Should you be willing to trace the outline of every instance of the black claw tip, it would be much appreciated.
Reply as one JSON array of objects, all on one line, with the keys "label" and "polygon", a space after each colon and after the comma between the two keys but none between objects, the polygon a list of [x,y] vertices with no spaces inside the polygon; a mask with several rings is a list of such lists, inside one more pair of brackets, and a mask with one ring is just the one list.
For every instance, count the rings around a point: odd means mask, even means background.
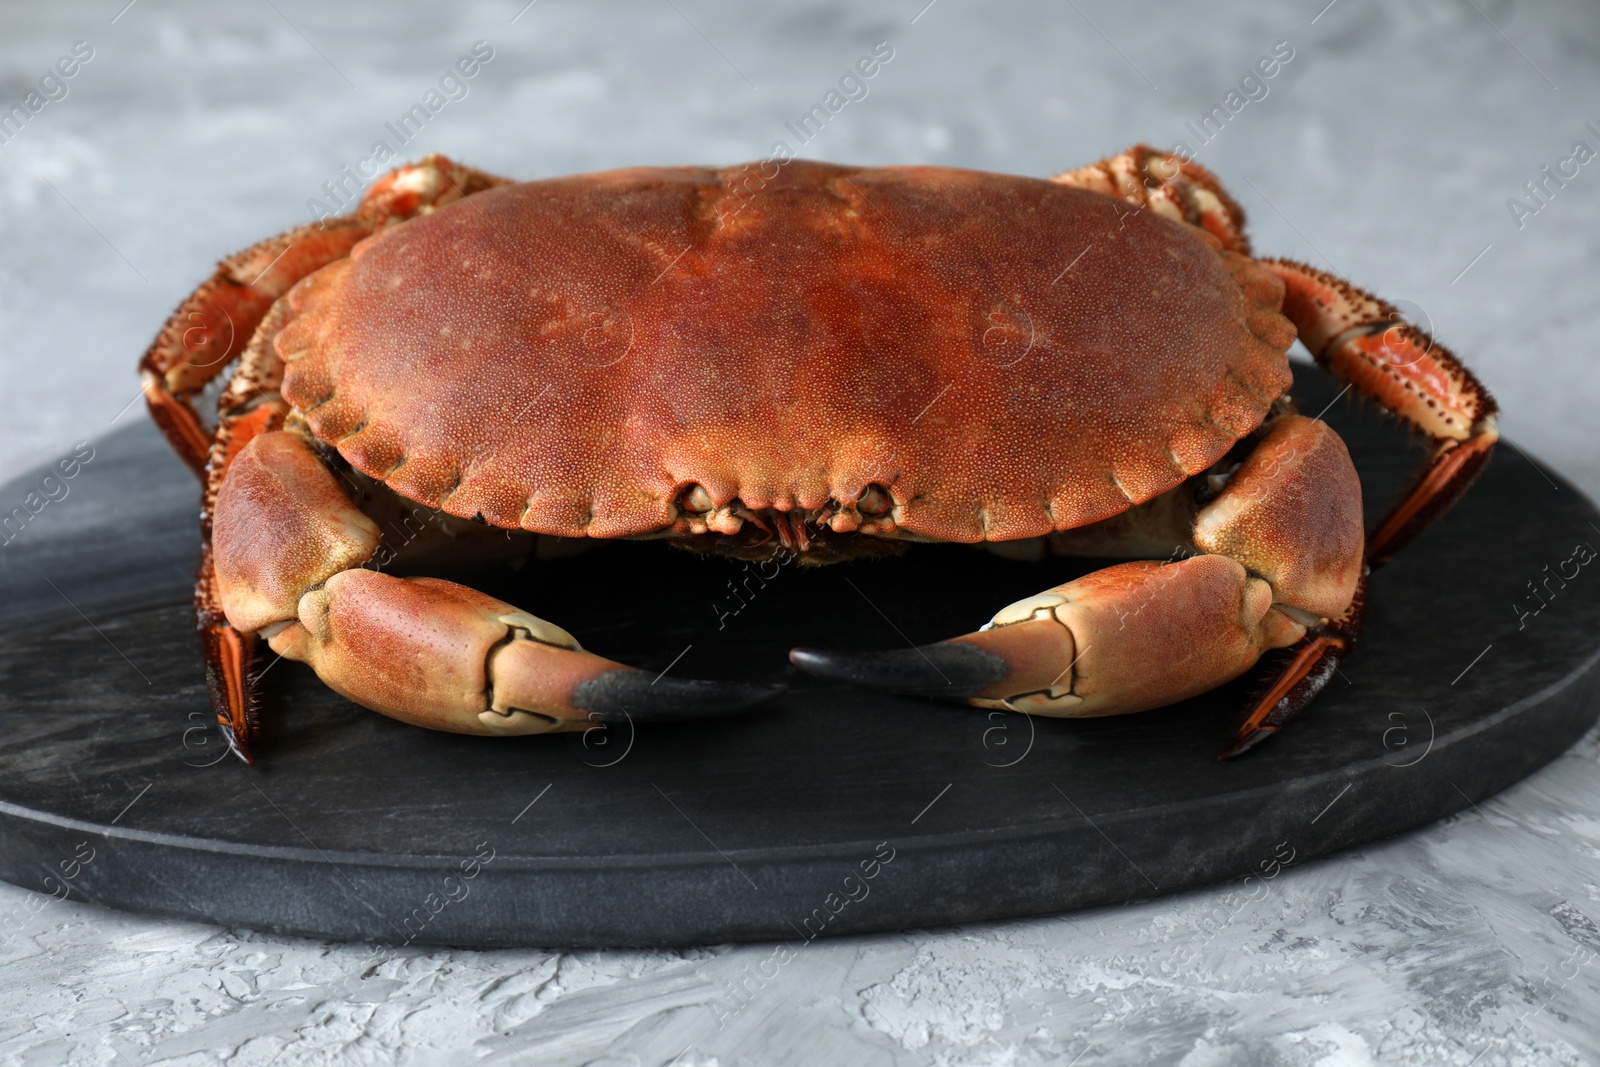
[{"label": "black claw tip", "polygon": [[712,718],[740,713],[780,695],[785,686],[698,680],[682,680],[629,668],[608,671],[579,685],[574,694],[574,704],[603,721],[667,722]]},{"label": "black claw tip", "polygon": [[887,652],[850,653],[798,648],[790,652],[790,662],[810,673],[871,688],[938,699],[961,700],[978,695],[982,690],[1003,680],[1009,672],[1006,662],[998,656],[965,642],[948,641],[940,643]]},{"label": "black claw tip", "polygon": [[1218,761],[1226,761],[1241,755],[1269,737],[1277,731],[1272,728],[1257,728],[1240,736],[1227,748],[1217,756]]}]

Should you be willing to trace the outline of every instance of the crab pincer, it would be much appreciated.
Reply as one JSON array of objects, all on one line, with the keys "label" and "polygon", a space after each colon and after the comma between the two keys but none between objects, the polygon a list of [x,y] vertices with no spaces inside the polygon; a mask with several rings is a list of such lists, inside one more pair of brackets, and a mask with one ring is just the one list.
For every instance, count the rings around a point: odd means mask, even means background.
[{"label": "crab pincer", "polygon": [[1270,585],[1248,576],[1241,564],[1217,555],[1200,555],[1176,563],[1137,561],[1113,566],[1008,606],[981,630],[945,642],[858,659],[795,651],[794,661],[817,672],[902,692],[909,681],[922,695],[947,696],[974,705],[1059,717],[1088,717],[1126,713],[1167,705],[1216,687],[1252,666],[1266,649],[1292,644],[1304,635],[1304,626],[1274,608]]},{"label": "crab pincer", "polygon": [[[573,731],[627,718],[639,722],[702,718],[741,711],[777,695],[782,687],[680,679],[644,672],[589,653],[563,628],[464,585],[431,577],[400,577],[367,567],[377,559],[383,533],[375,521],[352,504],[343,485],[309,446],[293,434],[275,430],[257,435],[234,456],[211,517],[216,592],[232,631],[260,636],[277,654],[311,665],[330,688],[367,707],[413,725],[455,733],[502,735]],[[248,759],[248,693],[225,686],[214,694],[234,751]]]}]

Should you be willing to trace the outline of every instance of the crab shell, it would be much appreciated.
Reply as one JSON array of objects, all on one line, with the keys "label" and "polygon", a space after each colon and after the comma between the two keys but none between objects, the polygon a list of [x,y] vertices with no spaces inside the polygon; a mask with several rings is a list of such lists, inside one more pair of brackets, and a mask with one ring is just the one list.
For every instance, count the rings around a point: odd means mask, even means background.
[{"label": "crab shell", "polygon": [[1297,332],[1280,311],[1285,283],[1199,228],[1063,183],[934,167],[858,168],[792,161],[754,197],[737,184],[744,171],[649,167],[500,186],[377,233],[290,291],[291,322],[277,335],[285,399],[354,467],[420,504],[496,526],[562,536],[623,537],[732,533],[761,512],[803,512],[844,533],[962,542],[1026,538],[1092,524],[1159,495],[1209,467],[1256,427],[1292,381],[1285,353]]}]

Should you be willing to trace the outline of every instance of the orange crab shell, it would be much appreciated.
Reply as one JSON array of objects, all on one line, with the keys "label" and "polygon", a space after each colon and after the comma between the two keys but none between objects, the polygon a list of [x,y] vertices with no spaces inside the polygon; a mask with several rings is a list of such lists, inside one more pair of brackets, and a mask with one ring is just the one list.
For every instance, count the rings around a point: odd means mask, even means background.
[{"label": "orange crab shell", "polygon": [[697,483],[717,506],[810,510],[853,505],[872,484],[887,486],[894,508],[882,531],[948,541],[1009,540],[1087,525],[1154,497],[1210,466],[1256,426],[1292,380],[1284,354],[1296,331],[1280,313],[1283,282],[1199,231],[1100,194],[1048,181],[931,167],[852,168],[797,160],[752,194],[746,169],[648,168],[506,185],[376,234],[290,292],[293,319],[275,340],[286,367],[282,395],[355,467],[417,502],[497,526],[565,536],[623,537],[689,529],[678,497]]}]

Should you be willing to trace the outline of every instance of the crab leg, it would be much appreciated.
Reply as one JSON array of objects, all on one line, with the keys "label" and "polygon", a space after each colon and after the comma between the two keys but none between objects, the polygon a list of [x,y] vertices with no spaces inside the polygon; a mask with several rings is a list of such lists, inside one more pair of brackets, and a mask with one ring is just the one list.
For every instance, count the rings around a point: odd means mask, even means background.
[{"label": "crab leg", "polygon": [[1322,366],[1426,435],[1432,447],[1431,459],[1412,485],[1376,525],[1368,541],[1368,558],[1374,566],[1384,563],[1434,521],[1463,494],[1487,462],[1499,435],[1495,425],[1496,403],[1479,381],[1453,354],[1422,331],[1404,321],[1395,307],[1331,275],[1289,260],[1260,260],[1286,283],[1283,312],[1294,323],[1303,342]]},{"label": "crab leg", "polygon": [[[209,279],[178,309],[140,363],[143,388],[154,418],[181,459],[201,476],[204,486],[201,514],[202,555],[195,591],[196,621],[206,661],[209,686],[220,723],[236,753],[248,761],[248,739],[255,729],[256,709],[250,673],[259,639],[253,632],[235,630],[227,620],[217,586],[212,545],[212,507],[233,460],[256,435],[280,428],[289,408],[277,392],[283,369],[271,343],[287,314],[279,298],[300,279],[348,254],[355,244],[390,221],[412,217],[447,202],[505,182],[435,155],[388,173],[368,190],[355,214],[296,229],[265,241],[223,262]],[[220,417],[215,434],[207,430],[194,403],[206,385],[236,361],[240,363],[219,403]]]},{"label": "crab leg", "polygon": [[265,240],[221,262],[212,274],[172,315],[140,362],[142,388],[153,417],[178,456],[202,478],[212,440],[194,403],[205,386],[239,357],[273,303],[295,283],[320,268],[349,254],[354,245],[393,219],[404,219],[505,181],[456,164],[440,156],[430,156],[416,164],[401,167],[380,179],[367,191],[355,213],[296,228]]},{"label": "crab leg", "polygon": [[1244,255],[1250,255],[1250,244],[1244,232],[1245,214],[1206,167],[1142,144],[1094,164],[1054,176],[1052,181],[1098,192],[1194,226],[1213,236],[1223,248]]},{"label": "crab leg", "polygon": [[259,642],[254,632],[235,630],[224,611],[218,587],[214,557],[212,509],[225,472],[242,449],[260,434],[279,429],[284,416],[282,401],[263,404],[239,415],[225,418],[219,428],[205,474],[207,483],[201,515],[202,549],[194,596],[196,627],[200,636],[213,708],[230,748],[245,762],[250,762],[248,739],[257,730],[258,707],[251,672]]},{"label": "crab leg", "polygon": [[[1433,452],[1422,472],[1367,536],[1366,557],[1373,567],[1387,561],[1459,499],[1486,464],[1497,440],[1494,400],[1465,366],[1424,332],[1405,322],[1396,308],[1331,275],[1286,260],[1263,260],[1285,283],[1284,313],[1295,323],[1302,341],[1324,367],[1428,436]],[[1242,753],[1272,733],[1306,706],[1331,676],[1359,632],[1365,583],[1343,615],[1322,624],[1294,649],[1291,658],[1239,727],[1234,743],[1221,754],[1222,759]]]},{"label": "crab leg", "polygon": [[266,240],[220,263],[214,272],[174,313],[140,362],[142,386],[151,414],[179,457],[198,474],[202,474],[212,440],[193,402],[206,385],[235,360],[274,301],[299,279],[348,253],[352,246],[370,232],[360,219],[334,219],[325,227],[306,225]]},{"label": "crab leg", "polygon": [[[495,735],[581,730],[627,715],[642,722],[732,713],[777,694],[775,687],[683,680],[653,676],[587,652],[562,628],[467,587],[434,578],[399,578],[362,566],[372,562],[383,537],[377,525],[351,503],[335,476],[301,437],[289,431],[260,432],[238,451],[217,496],[213,517],[214,592],[227,624],[216,640],[247,652],[259,636],[278,654],[310,664],[327,685],[363,706],[408,723],[450,732]],[[243,670],[226,676],[217,715],[240,756],[248,761],[251,685]]]},{"label": "crab leg", "polygon": [[881,688],[1051,716],[1080,717],[1121,714],[1172,704],[1241,675],[1267,650],[1299,644],[1317,667],[1268,705],[1269,714],[1247,724],[1250,745],[1274,731],[1308,703],[1354,638],[1355,603],[1364,568],[1359,483],[1343,443],[1324,422],[1288,414],[1275,420],[1217,497],[1197,512],[1192,545],[1202,553],[1176,562],[1137,561],[1105,568],[1004,608],[983,630],[934,645],[888,653],[846,654],[797,649],[790,654],[796,664],[815,673]]},{"label": "crab leg", "polygon": [[1336,618],[1324,620],[1307,631],[1306,636],[1290,650],[1290,658],[1264,694],[1257,699],[1236,731],[1235,738],[1217,757],[1221,760],[1231,759],[1260,743],[1305,709],[1328,682],[1359,636],[1367,577],[1363,574],[1350,606]]}]

